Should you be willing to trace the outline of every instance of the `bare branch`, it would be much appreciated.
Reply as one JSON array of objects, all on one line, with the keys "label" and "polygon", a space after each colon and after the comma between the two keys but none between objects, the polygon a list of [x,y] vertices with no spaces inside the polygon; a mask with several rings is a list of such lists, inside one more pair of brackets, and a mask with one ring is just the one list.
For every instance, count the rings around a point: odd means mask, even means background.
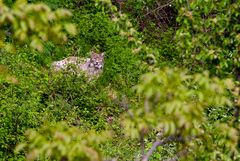
[{"label": "bare branch", "polygon": [[142,161],[148,161],[149,158],[159,145],[160,146],[167,144],[165,143],[167,143],[175,141],[181,142],[182,141],[191,139],[190,140],[193,138],[196,138],[193,136],[191,136],[187,138],[185,138],[181,136],[178,136],[172,135],[162,140],[158,140],[154,142],[152,147],[151,148],[147,153],[147,154],[144,155]]},{"label": "bare branch", "polygon": [[165,7],[170,5],[173,1],[173,0],[163,5],[161,5],[153,10],[152,10],[144,15],[145,16],[150,15],[148,14],[154,13],[159,10],[164,8]]},{"label": "bare branch", "polygon": [[240,111],[240,107],[239,106],[235,106],[235,110],[234,115],[235,119],[234,122],[237,126],[239,122]]},{"label": "bare branch", "polygon": [[151,148],[147,153],[148,154],[144,155],[142,161],[148,161],[149,158],[158,146],[160,146],[172,141],[177,137],[174,136],[170,136],[168,137],[163,140],[158,140],[154,142],[152,147]]},{"label": "bare branch", "polygon": [[141,156],[144,156],[144,151],[145,147],[144,140],[144,134],[141,134],[140,138],[141,150]]}]

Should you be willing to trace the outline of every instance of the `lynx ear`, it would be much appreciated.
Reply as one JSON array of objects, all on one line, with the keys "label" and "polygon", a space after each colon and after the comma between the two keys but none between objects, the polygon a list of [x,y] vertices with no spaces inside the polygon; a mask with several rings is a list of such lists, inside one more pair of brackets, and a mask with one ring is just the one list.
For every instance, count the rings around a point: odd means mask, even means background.
[{"label": "lynx ear", "polygon": [[103,53],[99,54],[103,57],[105,56],[105,53]]}]

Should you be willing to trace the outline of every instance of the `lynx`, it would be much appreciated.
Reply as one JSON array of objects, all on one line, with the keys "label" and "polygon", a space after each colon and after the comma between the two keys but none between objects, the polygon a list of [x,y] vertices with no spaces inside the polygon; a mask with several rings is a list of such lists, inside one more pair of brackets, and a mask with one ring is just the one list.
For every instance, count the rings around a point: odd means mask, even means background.
[{"label": "lynx", "polygon": [[[56,71],[66,70],[72,72],[72,70],[75,74],[78,71],[83,71],[92,76],[94,75],[98,75],[102,72],[104,63],[104,53],[99,54],[95,53],[92,52],[91,57],[86,59],[87,60],[81,59],[82,58],[72,56],[64,59],[60,61],[53,62],[52,65],[52,69]],[[73,70],[74,69],[76,70]]]}]

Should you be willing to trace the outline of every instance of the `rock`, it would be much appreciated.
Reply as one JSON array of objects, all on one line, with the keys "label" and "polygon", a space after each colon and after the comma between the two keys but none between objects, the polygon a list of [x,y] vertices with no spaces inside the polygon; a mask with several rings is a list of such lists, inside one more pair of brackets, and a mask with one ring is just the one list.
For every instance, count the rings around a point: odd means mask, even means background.
[{"label": "rock", "polygon": [[79,73],[84,72],[88,75],[86,76],[99,76],[102,72],[104,64],[104,53],[99,54],[92,52],[90,58],[85,59],[83,58],[71,56],[72,57],[68,57],[62,60],[53,62],[51,66],[51,69],[56,72],[61,71],[65,71],[70,72],[76,74],[81,74]]}]

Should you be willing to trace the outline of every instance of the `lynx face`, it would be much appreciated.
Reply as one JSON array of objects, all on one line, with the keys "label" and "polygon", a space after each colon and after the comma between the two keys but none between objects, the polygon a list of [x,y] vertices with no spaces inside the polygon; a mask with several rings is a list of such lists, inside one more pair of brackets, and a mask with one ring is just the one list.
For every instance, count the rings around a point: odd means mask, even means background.
[{"label": "lynx face", "polygon": [[104,64],[104,53],[99,54],[93,53],[91,56],[90,60],[89,67],[93,67],[97,69],[102,69]]}]

